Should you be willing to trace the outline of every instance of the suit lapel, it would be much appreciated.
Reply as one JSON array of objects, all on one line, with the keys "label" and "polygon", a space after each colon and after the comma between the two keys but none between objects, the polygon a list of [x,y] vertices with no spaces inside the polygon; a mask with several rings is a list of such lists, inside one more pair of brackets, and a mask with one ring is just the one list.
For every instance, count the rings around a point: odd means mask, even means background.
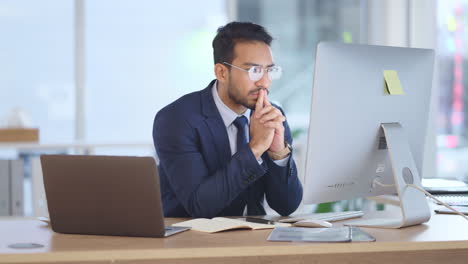
[{"label": "suit lapel", "polygon": [[214,80],[202,91],[201,98],[202,111],[206,118],[205,123],[211,132],[212,140],[215,146],[217,151],[217,155],[219,163],[223,163],[231,158],[231,153],[229,141],[226,128],[219,112],[214,101],[211,90],[215,80]]}]

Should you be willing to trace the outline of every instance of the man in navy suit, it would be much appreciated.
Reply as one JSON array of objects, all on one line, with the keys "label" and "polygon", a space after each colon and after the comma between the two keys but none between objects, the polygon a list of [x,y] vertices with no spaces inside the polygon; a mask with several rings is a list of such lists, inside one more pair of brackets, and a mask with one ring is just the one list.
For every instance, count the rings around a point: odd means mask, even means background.
[{"label": "man in navy suit", "polygon": [[271,208],[282,215],[289,215],[298,208],[302,198],[302,187],[298,177],[290,146],[292,142],[291,132],[281,109],[270,103],[267,96],[272,80],[279,78],[282,69],[274,64],[270,47],[272,38],[262,26],[245,22],[233,22],[219,28],[213,41],[214,57],[214,71],[216,78],[205,89],[185,95],[158,112],[154,120],[153,137],[156,150],[160,160],[159,171],[164,213],[165,217],[202,217],[256,215],[265,215],[263,204],[265,198]]}]

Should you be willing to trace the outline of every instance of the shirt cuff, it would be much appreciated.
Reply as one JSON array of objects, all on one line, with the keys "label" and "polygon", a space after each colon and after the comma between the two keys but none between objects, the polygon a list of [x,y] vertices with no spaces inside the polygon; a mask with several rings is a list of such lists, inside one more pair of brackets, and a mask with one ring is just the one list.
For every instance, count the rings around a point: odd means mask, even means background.
[{"label": "shirt cuff", "polygon": [[261,165],[263,164],[263,159],[260,157],[261,158],[257,159],[258,164]]},{"label": "shirt cuff", "polygon": [[281,167],[286,167],[289,161],[291,155],[289,154],[288,156],[280,160],[273,160],[273,162],[277,165]]}]

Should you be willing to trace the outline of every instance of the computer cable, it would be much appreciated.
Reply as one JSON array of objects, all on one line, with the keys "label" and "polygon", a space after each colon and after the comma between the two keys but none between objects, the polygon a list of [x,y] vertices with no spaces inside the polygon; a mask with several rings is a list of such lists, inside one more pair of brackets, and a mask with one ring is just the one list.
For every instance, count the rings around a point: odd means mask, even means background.
[{"label": "computer cable", "polygon": [[[424,193],[424,194],[437,202],[441,204],[450,210],[461,216],[466,220],[468,220],[468,217],[464,214],[460,212],[451,206],[446,203],[442,201],[441,201],[428,192],[422,188],[416,185],[412,184],[407,184],[404,188],[404,190],[405,192],[408,187],[411,187]],[[374,180],[373,183],[382,187],[395,187],[395,185],[393,184],[385,184],[381,183],[377,180]]]}]

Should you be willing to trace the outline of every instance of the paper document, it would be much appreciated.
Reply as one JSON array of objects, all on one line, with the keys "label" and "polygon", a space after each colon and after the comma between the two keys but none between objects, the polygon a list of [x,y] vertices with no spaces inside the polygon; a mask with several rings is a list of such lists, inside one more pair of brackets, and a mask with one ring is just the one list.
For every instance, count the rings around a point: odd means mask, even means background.
[{"label": "paper document", "polygon": [[346,227],[326,228],[313,228],[291,227],[276,227],[271,233],[267,240],[270,241],[285,241],[308,242],[351,242],[351,231],[350,227]]},{"label": "paper document", "polygon": [[[173,224],[172,226],[176,226],[191,227],[192,230],[204,232],[213,233],[227,230],[238,229],[250,229],[255,230],[266,229],[270,229],[275,228],[276,225],[267,224],[262,224],[249,222],[233,219],[221,217],[217,217],[212,219],[200,218],[190,220]],[[277,223],[277,225],[286,226],[291,226],[288,224]]]}]

